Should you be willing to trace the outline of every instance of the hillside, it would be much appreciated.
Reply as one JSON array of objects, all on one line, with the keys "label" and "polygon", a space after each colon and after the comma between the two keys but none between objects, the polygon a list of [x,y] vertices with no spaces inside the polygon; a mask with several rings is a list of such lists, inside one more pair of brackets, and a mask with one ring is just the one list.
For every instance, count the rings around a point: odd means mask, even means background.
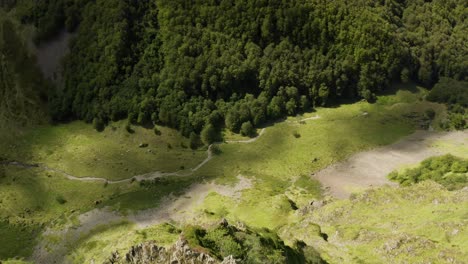
[{"label": "hillside", "polygon": [[44,80],[39,69],[36,65],[34,55],[31,54],[27,46],[27,42],[23,36],[22,27],[16,23],[16,21],[0,9],[0,110],[0,118],[2,134],[8,133],[9,129],[33,124],[44,123],[48,120],[47,101],[49,90],[49,86]]},{"label": "hillside", "polygon": [[76,39],[71,42],[71,52],[65,63],[65,87],[52,97],[51,109],[53,118],[57,120],[81,119],[90,122],[103,123],[128,118],[130,122],[146,125],[154,122],[176,128],[187,138],[192,132],[199,134],[204,127],[220,128],[224,125],[234,132],[239,132],[243,122],[258,126],[270,120],[308,110],[312,107],[332,104],[340,99],[375,99],[375,94],[389,88],[393,82],[413,80],[432,87],[442,76],[467,81],[467,41],[466,2],[459,0],[439,1],[334,1],[330,2],[302,0],[286,2],[238,0],[210,1],[109,1],[56,0],[33,3],[17,0],[16,13],[19,20],[37,26],[36,42],[40,43],[52,38],[64,28],[77,32]]},{"label": "hillside", "polygon": [[193,263],[207,264],[336,263],[467,263],[468,250],[468,41],[467,4],[460,0],[325,1],[321,0],[272,1],[268,0],[93,0],[0,0],[0,264]]}]

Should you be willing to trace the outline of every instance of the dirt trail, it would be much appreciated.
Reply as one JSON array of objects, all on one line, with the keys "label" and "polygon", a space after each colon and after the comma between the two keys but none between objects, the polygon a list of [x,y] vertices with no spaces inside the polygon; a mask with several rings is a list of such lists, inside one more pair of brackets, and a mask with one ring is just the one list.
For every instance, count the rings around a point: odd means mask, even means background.
[{"label": "dirt trail", "polygon": [[439,141],[449,142],[458,145],[468,145],[468,130],[464,131],[448,132],[441,133],[425,131],[418,131],[411,135],[393,144],[353,155],[348,159],[344,161],[330,166],[320,171],[311,177],[320,181],[325,188],[333,196],[337,198],[347,198],[353,192],[376,186],[389,185],[397,185],[393,182],[391,182],[385,177],[391,172],[404,166],[417,164],[423,160],[432,156],[447,154],[449,151],[434,146],[434,142]]},{"label": "dirt trail", "polygon": [[247,140],[229,140],[225,142],[227,143],[250,143],[254,142],[263,135],[264,131],[265,133],[265,128],[261,129],[259,134],[255,137]]},{"label": "dirt trail", "polygon": [[[156,171],[139,175],[136,175],[126,179],[118,180],[110,180],[105,178],[95,177],[78,177],[61,170],[54,168],[48,167],[47,165],[37,164],[31,164],[19,162],[18,161],[0,162],[1,165],[5,165],[26,168],[36,168],[61,174],[70,180],[83,181],[92,181],[106,182],[109,184],[115,184],[129,182],[133,180],[139,181],[146,180],[152,180],[158,178],[169,176],[176,176],[183,177],[191,175],[202,167],[211,160],[213,156],[212,149],[213,145],[224,143],[222,142],[212,143],[208,148],[207,153],[207,157],[195,167],[191,169],[187,170],[172,172],[164,172]],[[259,135],[255,137],[248,140],[232,141],[226,141],[226,143],[252,143],[259,139],[265,132],[265,128],[263,128],[259,134]]]}]

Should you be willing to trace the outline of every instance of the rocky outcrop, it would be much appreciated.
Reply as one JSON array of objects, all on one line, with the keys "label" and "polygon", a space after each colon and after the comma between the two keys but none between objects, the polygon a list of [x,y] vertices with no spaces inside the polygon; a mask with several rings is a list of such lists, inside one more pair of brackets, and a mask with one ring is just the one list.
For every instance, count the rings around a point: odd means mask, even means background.
[{"label": "rocky outcrop", "polygon": [[212,257],[208,254],[191,248],[186,240],[180,239],[171,247],[166,249],[166,248],[156,245],[153,241],[142,243],[131,248],[123,257],[117,252],[112,253],[111,257],[103,264],[235,264],[239,262],[231,256],[226,257],[222,262]]}]

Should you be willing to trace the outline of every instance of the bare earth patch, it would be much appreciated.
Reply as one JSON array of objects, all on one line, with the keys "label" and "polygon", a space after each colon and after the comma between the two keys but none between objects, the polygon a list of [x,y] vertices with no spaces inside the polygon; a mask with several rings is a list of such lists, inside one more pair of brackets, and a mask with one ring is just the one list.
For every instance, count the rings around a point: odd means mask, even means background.
[{"label": "bare earth patch", "polygon": [[426,131],[421,130],[391,145],[382,147],[372,150],[355,154],[345,161],[330,166],[311,176],[320,181],[329,194],[337,198],[348,198],[352,192],[359,191],[368,188],[386,185],[396,185],[396,183],[390,182],[386,176],[391,172],[404,166],[414,165],[429,157],[446,154],[453,151],[435,146],[438,142],[442,142],[460,147],[461,148],[468,145],[468,131],[446,132],[442,133]]},{"label": "bare earth patch", "polygon": [[206,183],[195,184],[188,188],[182,196],[167,196],[160,207],[139,211],[126,216],[110,210],[109,208],[95,209],[78,216],[80,226],[70,226],[57,231],[53,230],[48,230],[44,232],[43,236],[54,236],[59,237],[60,242],[48,243],[46,239],[42,239],[34,251],[32,258],[36,263],[67,263],[65,256],[68,251],[66,246],[72,246],[81,236],[89,234],[93,229],[101,225],[105,225],[118,222],[127,221],[135,224],[137,229],[140,229],[161,223],[174,221],[180,223],[185,223],[196,219],[196,215],[194,209],[198,207],[209,193],[216,192],[234,198],[240,198],[242,191],[246,189],[251,188],[252,184],[251,180],[240,175],[238,175],[238,183],[234,186],[229,186],[219,185],[212,182]]}]

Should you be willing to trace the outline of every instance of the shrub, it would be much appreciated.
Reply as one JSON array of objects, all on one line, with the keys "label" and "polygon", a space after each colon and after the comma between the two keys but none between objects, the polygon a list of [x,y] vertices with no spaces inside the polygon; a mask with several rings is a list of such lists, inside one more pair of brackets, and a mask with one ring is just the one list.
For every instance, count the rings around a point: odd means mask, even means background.
[{"label": "shrub", "polygon": [[460,189],[468,185],[468,178],[466,174],[468,170],[468,160],[459,158],[451,155],[443,155],[445,156],[434,157],[424,160],[418,168],[409,169],[399,173],[395,171],[391,173],[387,176],[390,180],[398,182],[403,186],[408,186],[426,180],[432,180],[439,183],[447,188],[447,189],[452,190]]},{"label": "shrub", "polygon": [[135,132],[132,128],[130,122],[129,122],[125,125],[125,129],[128,133],[133,134]]},{"label": "shrub", "polygon": [[189,138],[189,143],[190,141],[189,145],[192,150],[194,150],[198,148],[200,143],[200,138],[196,133],[192,132],[191,131]]},{"label": "shrub", "polygon": [[220,148],[217,144],[212,144],[214,145],[211,145],[210,149],[212,154],[217,155],[221,154],[222,152]]},{"label": "shrub", "polygon": [[425,117],[430,120],[433,120],[434,119],[436,114],[434,110],[431,108],[432,109],[427,109],[425,112]]},{"label": "shrub", "polygon": [[296,131],[295,132],[294,130],[293,135],[295,138],[299,138],[302,136]]},{"label": "shrub", "polygon": [[161,135],[161,131],[159,130],[157,126],[154,126],[153,130],[155,135],[161,136],[159,135]]},{"label": "shrub", "polygon": [[454,80],[449,78],[441,78],[439,82],[435,85],[426,98],[430,101],[449,104],[458,104],[464,107],[468,107],[468,82]]},{"label": "shrub", "polygon": [[241,132],[241,135],[246,136],[247,136],[251,137],[255,135],[255,130],[251,122],[249,121],[247,121],[242,124],[240,132]]},{"label": "shrub", "polygon": [[60,204],[64,204],[68,201],[61,195],[57,195],[59,196],[56,196],[56,201]]},{"label": "shrub", "polygon": [[92,122],[93,126],[93,127],[96,131],[101,132],[103,131],[105,127],[104,123],[101,118],[97,117],[95,117]]},{"label": "shrub", "polygon": [[216,139],[216,131],[212,124],[207,124],[203,129],[201,133],[201,140],[205,145],[209,145],[215,141]]},{"label": "shrub", "polygon": [[456,113],[455,114],[451,114],[449,118],[450,119],[450,123],[452,127],[458,130],[461,130],[465,128],[466,126],[466,122],[464,116],[464,115]]}]

